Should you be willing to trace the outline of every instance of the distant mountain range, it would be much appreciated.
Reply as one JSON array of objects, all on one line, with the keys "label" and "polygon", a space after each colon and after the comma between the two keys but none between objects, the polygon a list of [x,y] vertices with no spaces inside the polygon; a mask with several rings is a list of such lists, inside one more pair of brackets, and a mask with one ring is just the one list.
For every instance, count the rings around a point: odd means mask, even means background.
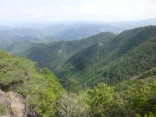
[{"label": "distant mountain range", "polygon": [[15,27],[3,26],[5,25],[0,25],[0,48],[2,48],[4,49],[11,45],[11,44],[21,42],[28,40],[29,40],[36,43],[37,42],[45,41],[48,42],[59,40],[77,40],[89,37],[90,36],[97,34],[101,32],[111,32],[117,34],[125,30],[126,30],[142,26],[155,25],[156,25],[156,19],[147,19],[149,20],[135,21],[107,22],[64,22],[52,24],[50,23],[29,23],[13,26]]}]

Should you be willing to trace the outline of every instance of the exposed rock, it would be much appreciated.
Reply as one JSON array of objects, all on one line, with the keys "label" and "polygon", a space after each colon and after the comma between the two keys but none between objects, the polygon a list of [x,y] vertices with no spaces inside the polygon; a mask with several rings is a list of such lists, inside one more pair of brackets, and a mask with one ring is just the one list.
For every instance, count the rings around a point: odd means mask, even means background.
[{"label": "exposed rock", "polygon": [[0,104],[4,104],[5,102],[4,103],[5,91],[4,93],[1,89],[0,91]]},{"label": "exposed rock", "polygon": [[22,95],[18,94],[19,93],[13,92],[11,91],[6,93],[1,90],[0,91],[0,100],[1,100],[0,102],[4,104],[5,104],[8,109],[9,113],[11,117],[25,117],[25,101]]},{"label": "exposed rock", "polygon": [[[1,90],[0,91],[0,105],[3,105],[5,108],[5,112],[3,114],[5,113],[7,116],[5,117],[9,117],[10,112],[9,109],[9,104],[7,103],[9,103],[6,97],[6,93]],[[0,113],[0,117],[2,116]]]}]

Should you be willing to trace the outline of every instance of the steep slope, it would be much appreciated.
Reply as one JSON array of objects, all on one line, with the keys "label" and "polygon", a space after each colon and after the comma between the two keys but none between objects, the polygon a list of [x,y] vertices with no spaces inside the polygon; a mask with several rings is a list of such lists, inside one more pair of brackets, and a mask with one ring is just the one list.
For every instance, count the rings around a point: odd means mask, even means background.
[{"label": "steep slope", "polygon": [[[11,56],[4,51],[0,49],[0,90],[4,91],[5,92],[12,91],[20,93],[24,98],[24,104],[29,105],[29,107],[27,107],[27,110],[31,108],[34,108],[33,112],[36,113],[41,116],[50,116],[54,115],[57,110],[56,111],[56,106],[59,99],[59,98],[64,91],[64,90],[58,81],[56,77],[50,70],[46,69],[42,69],[36,68],[36,64],[28,59],[24,58],[19,58]],[[17,102],[17,98],[18,99],[15,95],[14,99],[15,98]],[[28,112],[27,112],[27,114],[32,114]],[[1,102],[0,104],[0,109],[1,107]],[[2,97],[0,97],[2,100],[3,101]]]},{"label": "steep slope", "polygon": [[[102,82],[100,81],[106,82],[110,84],[112,84],[123,81],[124,80],[130,79],[133,77],[140,75],[156,66],[156,55],[155,48],[156,50],[156,45],[155,40],[156,42],[156,37],[149,39],[149,41],[145,42],[132,50],[126,54],[121,57],[117,58],[116,60],[111,63],[110,63],[105,66],[97,66],[96,73],[98,72],[98,74],[97,75],[93,75],[91,71],[83,76],[85,79],[85,76],[89,78],[89,80],[87,79],[89,84],[91,83],[95,84],[98,82]],[[93,71],[95,70],[91,68],[93,70]]]},{"label": "steep slope", "polygon": [[152,67],[156,66],[156,55],[155,51],[156,43],[155,44],[156,36],[156,27],[154,26],[149,26],[147,27],[139,28],[131,30],[125,31],[120,34],[115,38],[108,44],[96,44],[88,48],[83,50],[77,54],[73,56],[68,60],[68,64],[71,64],[73,67],[74,73],[73,71],[73,76],[77,78],[81,83],[80,84],[85,83],[89,85],[94,85],[99,82],[103,81],[112,84],[125,80],[131,77],[142,73],[147,70],[151,69]]},{"label": "steep slope", "polygon": [[111,33],[105,32],[106,33],[101,33],[97,35],[81,40],[73,41],[61,41],[52,43],[47,45],[43,44],[39,44],[27,51],[30,52],[27,56],[33,60],[38,62],[40,67],[47,67],[56,71],[56,69],[57,69],[63,64],[72,56],[82,50],[96,43],[101,42],[106,42],[104,43],[111,41],[115,36],[115,35]]},{"label": "steep slope", "polygon": [[116,36],[111,33],[101,33],[97,35],[82,40],[76,41],[64,41],[52,43],[47,45],[43,44],[37,45],[29,50],[27,56],[37,62],[38,62],[40,67],[47,67],[53,70],[57,75],[61,81],[62,84],[65,84],[67,76],[73,77],[78,80],[80,85],[85,86],[93,86],[102,81],[110,84],[114,84],[118,82],[122,82],[124,80],[130,79],[135,77],[146,72],[156,66],[155,40],[156,36],[156,26],[147,26],[125,31]]},{"label": "steep slope", "polygon": [[[83,50],[77,54],[73,56],[69,59],[69,63],[70,61],[73,65],[78,63],[74,62],[79,60],[79,61],[83,60],[85,65],[85,62],[93,60],[97,58],[98,59],[102,58],[103,59],[110,60],[108,61],[114,60],[120,56],[124,55],[125,54],[130,50],[135,47],[147,40],[151,37],[155,36],[155,28],[154,26],[150,26],[148,27],[138,28],[131,30],[125,31],[120,34],[115,38],[113,40],[106,44],[102,42],[94,44],[95,45],[90,46],[90,47]],[[99,38],[97,37],[96,37],[97,39]],[[81,64],[83,64],[82,62]]]}]

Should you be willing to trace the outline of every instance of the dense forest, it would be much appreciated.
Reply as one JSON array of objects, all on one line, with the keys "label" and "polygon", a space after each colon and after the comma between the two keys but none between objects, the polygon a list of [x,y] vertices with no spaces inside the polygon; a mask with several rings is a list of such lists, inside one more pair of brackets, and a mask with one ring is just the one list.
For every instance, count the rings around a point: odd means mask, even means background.
[{"label": "dense forest", "polygon": [[[16,56],[8,54],[5,50],[0,50],[0,115],[8,115],[15,116],[15,112],[10,109],[10,105],[2,100],[2,97],[8,99],[10,92],[15,92],[19,94],[23,97],[25,106],[24,115],[30,117],[155,117],[156,115],[156,40],[156,26],[147,26],[124,31],[119,34],[115,34],[108,32],[104,32],[81,40],[61,41],[52,42],[47,44],[43,43],[30,43],[31,46],[19,52]],[[3,97],[4,92],[7,95]]]},{"label": "dense forest", "polygon": [[115,84],[139,75],[153,68],[156,64],[155,60],[156,56],[155,50],[156,46],[155,40],[156,40],[156,26],[146,26],[148,27],[143,27],[125,31],[117,35],[113,35],[112,33],[101,33],[91,37],[82,40],[76,41],[65,41],[52,43],[47,45],[43,44],[41,45],[37,45],[26,51],[22,53],[29,58],[35,61],[37,61],[40,67],[47,67],[53,71],[57,76],[62,84],[65,85],[66,80],[66,76],[70,76],[77,80],[82,87],[94,86],[102,81],[111,85]]}]

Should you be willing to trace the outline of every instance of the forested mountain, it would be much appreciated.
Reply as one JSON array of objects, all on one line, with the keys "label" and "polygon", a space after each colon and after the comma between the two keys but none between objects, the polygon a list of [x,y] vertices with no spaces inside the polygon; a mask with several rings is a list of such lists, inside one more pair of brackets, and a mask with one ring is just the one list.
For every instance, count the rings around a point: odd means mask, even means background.
[{"label": "forested mountain", "polygon": [[106,43],[113,39],[116,36],[112,33],[106,32],[105,33],[101,33],[97,35],[81,40],[73,41],[60,41],[52,43],[47,45],[43,44],[38,44],[30,49],[26,51],[29,53],[26,56],[31,59],[38,62],[40,67],[47,67],[56,71],[56,69],[57,69],[63,64],[72,56],[75,54],[76,54],[82,50],[89,47],[94,44],[97,43],[105,42]]},{"label": "forested mountain", "polygon": [[[155,59],[155,51],[156,26],[146,26],[148,27],[143,27],[125,31],[116,36],[110,33],[102,33],[83,40],[77,41],[65,41],[53,43],[49,45],[38,45],[34,47],[29,50],[30,53],[27,56],[35,61],[37,61],[41,67],[47,67],[55,71],[55,72],[61,80],[66,78],[64,77],[68,74],[77,79],[81,85],[86,86],[86,85],[93,86],[102,81],[107,83],[112,84],[126,80],[131,78],[151,69],[156,66]],[[68,73],[66,72],[68,68]]]},{"label": "forested mountain", "polygon": [[90,85],[94,85],[97,83],[102,81],[111,84],[117,83],[130,78],[136,75],[138,75],[150,69],[156,65],[155,61],[156,59],[155,47],[156,47],[155,43],[154,43],[156,39],[156,27],[154,26],[149,26],[147,27],[139,28],[131,30],[125,31],[120,34],[112,40],[109,44],[101,46],[102,45],[96,44],[71,57],[68,61],[73,67],[74,71],[75,70],[79,72],[75,72],[75,76],[81,80],[81,83],[86,83]]}]

